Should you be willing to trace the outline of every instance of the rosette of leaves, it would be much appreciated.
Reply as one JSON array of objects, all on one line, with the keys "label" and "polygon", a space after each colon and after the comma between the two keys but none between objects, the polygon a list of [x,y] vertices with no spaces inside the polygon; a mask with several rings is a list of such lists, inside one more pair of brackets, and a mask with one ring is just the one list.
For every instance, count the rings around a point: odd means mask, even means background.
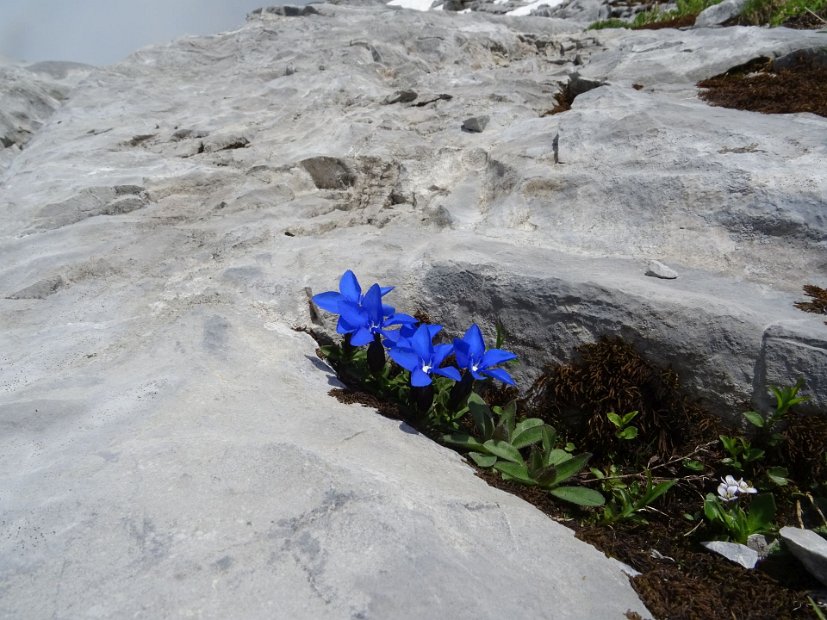
[{"label": "rosette of leaves", "polygon": [[590,470],[601,483],[604,492],[609,493],[609,498],[603,510],[602,523],[611,523],[626,520],[641,524],[647,524],[646,520],[641,513],[676,484],[677,480],[673,479],[654,483],[651,473],[648,469],[643,474],[643,478],[626,483],[618,474],[617,468],[612,465],[604,472],[596,468]]},{"label": "rosette of leaves", "polygon": [[[475,436],[458,432],[443,436],[445,442],[469,450],[469,456],[478,466],[498,470],[504,479],[545,489],[554,497],[582,506],[602,506],[606,500],[599,491],[580,486],[563,485],[585,469],[592,455],[588,452],[574,455],[558,446],[558,438],[555,429],[538,418],[530,418],[516,422],[516,402],[512,401],[503,407],[489,408],[483,399],[476,394],[470,394],[468,401],[468,410],[473,420]],[[520,450],[530,450],[527,459]]]}]

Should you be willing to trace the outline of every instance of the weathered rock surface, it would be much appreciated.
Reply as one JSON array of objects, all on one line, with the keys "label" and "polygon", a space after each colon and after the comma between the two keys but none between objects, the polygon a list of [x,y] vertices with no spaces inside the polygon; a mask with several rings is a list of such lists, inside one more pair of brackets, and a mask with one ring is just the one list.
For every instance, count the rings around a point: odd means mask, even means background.
[{"label": "weathered rock surface", "polygon": [[[734,404],[803,375],[818,407],[827,403],[827,335],[821,319],[791,307],[803,283],[825,285],[825,119],[809,115],[774,117],[708,107],[697,98],[693,83],[758,54],[774,57],[820,44],[816,34],[752,29],[720,31],[582,33],[582,24],[551,19],[318,5],[314,11],[263,11],[234,31],[140,51],[119,65],[91,71],[63,100],[24,108],[34,123],[24,149],[6,148],[0,188],[0,507],[0,616],[377,618],[470,617],[611,618],[632,610],[647,615],[619,567],[523,502],[483,485],[458,456],[361,407],[341,405],[326,394],[335,381],[314,356],[315,342],[290,327],[311,324],[307,293],[331,289],[344,269],[353,268],[363,281],[397,285],[395,306],[426,310],[455,334],[477,319],[489,331],[496,316],[503,319],[523,360],[522,387],[544,362],[567,358],[573,347],[607,333],[628,336],[659,362],[675,364],[685,381],[727,416]],[[578,96],[569,112],[541,117],[573,71],[602,85]],[[645,265],[654,258],[680,272],[677,281],[645,277]],[[489,117],[483,133],[461,131],[465,118]]]},{"label": "weathered rock surface", "polygon": [[781,538],[790,551],[802,562],[811,574],[827,586],[827,541],[813,531],[791,527],[782,527],[779,533]]}]

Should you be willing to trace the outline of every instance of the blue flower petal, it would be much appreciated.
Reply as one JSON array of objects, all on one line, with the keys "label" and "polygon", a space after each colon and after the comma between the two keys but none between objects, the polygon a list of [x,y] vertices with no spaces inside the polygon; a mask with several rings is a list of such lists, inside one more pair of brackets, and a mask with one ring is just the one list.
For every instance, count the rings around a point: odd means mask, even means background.
[{"label": "blue flower petal", "polygon": [[479,328],[475,322],[469,328],[462,339],[469,345],[468,353],[471,358],[475,359],[481,357],[485,350],[485,345],[483,337]]},{"label": "blue flower petal", "polygon": [[432,382],[431,377],[421,369],[418,365],[411,373],[411,385],[415,387],[423,387],[431,384]]},{"label": "blue flower petal", "polygon": [[453,344],[438,344],[434,346],[433,361],[434,366],[439,366],[446,357],[452,353],[453,349]]},{"label": "blue flower petal", "polygon": [[388,353],[393,360],[403,368],[409,371],[412,371],[421,365],[421,360],[410,348],[396,347],[388,350]]},{"label": "blue flower petal", "polygon": [[447,377],[457,382],[461,380],[461,375],[459,371],[454,366],[448,366],[443,368],[436,368],[432,371],[436,374]]},{"label": "blue flower petal", "polygon": [[381,295],[383,296],[387,294],[395,288],[391,286],[392,287],[381,287]]},{"label": "blue flower petal", "polygon": [[491,367],[510,360],[516,359],[516,354],[502,349],[488,349],[482,357],[482,362],[481,366],[484,368]]},{"label": "blue flower petal", "polygon": [[395,308],[391,306],[384,304],[382,304],[382,312],[383,316],[389,316],[394,314],[395,312]]},{"label": "blue flower petal", "polygon": [[369,321],[376,325],[381,325],[383,316],[382,312],[381,293],[380,288],[378,284],[373,284],[363,298],[362,305],[367,314]]},{"label": "blue flower petal", "polygon": [[347,299],[355,303],[359,303],[361,296],[361,288],[355,275],[351,270],[347,270],[341,277],[339,286],[341,294]]},{"label": "blue flower petal", "polygon": [[365,309],[364,309],[356,303],[346,300],[339,303],[339,311],[341,320],[355,328],[361,327],[367,323],[369,318]]},{"label": "blue flower petal", "polygon": [[374,336],[368,327],[362,326],[352,335],[351,340],[351,344],[354,346],[362,346],[368,344],[374,340]]},{"label": "blue flower petal", "polygon": [[455,338],[453,342],[454,344],[454,350],[456,357],[457,363],[460,368],[469,368],[471,365],[471,360],[468,354],[469,345],[466,341]]},{"label": "blue flower petal", "polygon": [[430,331],[426,325],[421,325],[416,331],[410,340],[411,345],[414,351],[422,360],[429,361],[433,354],[433,349],[431,341]]},{"label": "blue flower petal", "polygon": [[503,369],[499,368],[492,368],[490,369],[486,369],[482,371],[484,374],[494,378],[504,383],[511,385],[515,385],[514,381],[511,377],[508,372]]},{"label": "blue flower petal", "polygon": [[345,297],[339,293],[334,291],[330,291],[314,295],[312,298],[313,303],[323,310],[333,313],[339,313],[338,303]]},{"label": "blue flower petal", "polygon": [[414,317],[403,313],[393,313],[385,322],[385,326],[402,325],[411,325],[415,324],[418,320]]}]

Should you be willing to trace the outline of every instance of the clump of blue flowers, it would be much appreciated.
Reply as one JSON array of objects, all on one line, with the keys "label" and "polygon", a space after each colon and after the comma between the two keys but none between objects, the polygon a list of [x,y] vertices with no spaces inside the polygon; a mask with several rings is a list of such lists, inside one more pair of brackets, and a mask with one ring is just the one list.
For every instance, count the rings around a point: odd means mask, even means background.
[{"label": "clump of blue flowers", "polygon": [[336,331],[343,336],[342,347],[324,347],[323,352],[332,363],[343,380],[402,402],[420,414],[428,414],[436,420],[452,420],[463,408],[475,382],[491,378],[513,386],[513,377],[499,365],[515,360],[517,355],[497,348],[487,349],[480,328],[475,324],[471,325],[462,338],[435,340],[441,338],[442,326],[421,322],[411,315],[396,312],[395,308],[384,303],[382,298],[394,289],[373,283],[364,294],[356,275],[348,269],[340,278],[338,291],[330,291],[314,295],[312,300],[319,308],[339,316]]}]

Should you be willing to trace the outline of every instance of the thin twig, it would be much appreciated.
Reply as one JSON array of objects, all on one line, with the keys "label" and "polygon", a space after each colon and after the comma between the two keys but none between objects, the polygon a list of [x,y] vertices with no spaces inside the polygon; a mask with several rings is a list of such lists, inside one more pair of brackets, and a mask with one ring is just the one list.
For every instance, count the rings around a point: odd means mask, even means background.
[{"label": "thin twig", "polygon": [[826,20],[822,18],[810,9],[809,8],[805,8],[805,10],[818,20],[825,24],[827,24],[827,20]]},{"label": "thin twig", "polygon": [[809,492],[805,494],[809,500],[811,504],[821,518],[823,524],[827,527],[827,519],[815,501],[813,497]]},{"label": "thin twig", "polygon": [[[666,462],[652,467],[648,469],[649,472],[689,459],[712,445],[718,443],[718,440],[714,440],[696,447],[693,451],[686,455],[678,457]],[[613,480],[643,476],[645,472],[634,472],[636,473],[625,474],[614,476],[608,476],[599,480]]]}]

